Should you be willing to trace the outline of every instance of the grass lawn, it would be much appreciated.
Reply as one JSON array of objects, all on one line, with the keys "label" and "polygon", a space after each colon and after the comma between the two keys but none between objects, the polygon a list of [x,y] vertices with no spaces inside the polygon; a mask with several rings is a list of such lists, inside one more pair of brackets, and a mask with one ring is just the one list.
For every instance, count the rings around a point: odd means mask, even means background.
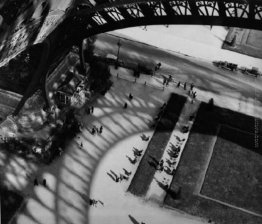
[{"label": "grass lawn", "polygon": [[[244,224],[255,224],[262,223],[262,218],[203,197],[199,193],[227,203],[258,212],[261,206],[261,184],[261,179],[257,179],[261,174],[262,159],[260,154],[261,150],[261,137],[260,137],[259,147],[254,147],[254,118],[249,116],[221,108],[215,107],[213,111],[206,111],[207,107],[205,103],[201,103],[196,119],[185,147],[178,167],[171,184],[171,189],[175,189],[177,186],[181,186],[181,194],[179,199],[175,199],[167,195],[165,201],[166,205],[179,209],[187,213],[194,215],[223,224],[233,223]],[[261,120],[259,120],[259,130],[257,133],[261,134]],[[243,183],[248,180],[254,183]],[[207,174],[203,185],[201,184]],[[208,167],[209,161],[211,161],[209,169]],[[255,202],[252,199],[258,197]],[[248,132],[253,134],[242,134]],[[221,126],[219,134],[217,132]],[[250,187],[254,189],[245,189]],[[213,158],[216,159],[214,163]],[[219,156],[216,156],[218,152]]]},{"label": "grass lawn", "polygon": [[128,189],[132,193],[137,196],[141,196],[145,195],[153,178],[156,171],[154,167],[149,164],[149,161],[152,161],[152,157],[159,161],[163,154],[164,150],[177,121],[181,111],[186,101],[186,97],[175,94],[171,94],[171,96],[168,102],[164,113],[160,121],[157,126],[153,136],[152,137],[147,149],[141,161]]},{"label": "grass lawn", "polygon": [[[261,174],[262,166],[262,156],[252,151],[246,149],[254,143],[254,135],[252,134],[242,132],[232,128],[223,126],[220,130],[219,136],[217,139],[205,179],[204,183],[201,190],[201,194],[205,195],[212,198],[258,213],[262,215],[262,172]],[[239,139],[237,140],[244,143],[237,144],[228,140],[226,140],[232,138],[230,137]]]},{"label": "grass lawn", "polygon": [[23,202],[24,200],[22,196],[12,191],[5,189],[6,188],[2,188],[0,189],[1,191],[1,223],[4,224],[8,223],[15,213],[19,208]]}]

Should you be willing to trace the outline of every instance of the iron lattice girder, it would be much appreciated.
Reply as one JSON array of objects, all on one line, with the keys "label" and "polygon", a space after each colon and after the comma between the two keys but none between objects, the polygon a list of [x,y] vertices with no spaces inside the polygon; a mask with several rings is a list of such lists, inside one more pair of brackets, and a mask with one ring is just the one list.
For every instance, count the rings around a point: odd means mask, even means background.
[{"label": "iron lattice girder", "polygon": [[[112,27],[112,29],[123,28],[125,24],[130,24],[133,26],[142,24],[141,21],[149,22],[147,24],[152,24],[150,20],[154,21],[158,18],[168,24],[186,24],[189,22],[193,24],[221,25],[257,29],[262,31],[262,0],[150,0],[152,1],[144,0],[100,0],[100,1],[88,8],[77,11],[74,11],[73,16],[82,20],[85,21],[85,27],[89,27],[88,32],[93,32],[91,29],[97,30],[103,26]],[[160,19],[160,17],[166,17],[166,19]],[[90,23],[91,19],[93,22]]]}]

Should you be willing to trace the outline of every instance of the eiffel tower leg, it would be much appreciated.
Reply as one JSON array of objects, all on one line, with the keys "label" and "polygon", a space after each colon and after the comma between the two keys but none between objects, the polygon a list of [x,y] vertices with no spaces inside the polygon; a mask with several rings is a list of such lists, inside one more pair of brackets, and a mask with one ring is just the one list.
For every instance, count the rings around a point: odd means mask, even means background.
[{"label": "eiffel tower leg", "polygon": [[44,76],[45,76],[48,71],[48,66],[49,48],[50,50],[49,42],[46,41],[42,44],[44,44],[43,49],[41,56],[41,60],[38,67],[35,72],[25,93],[12,114],[13,115],[15,116],[20,112],[24,105],[27,99],[32,96],[35,91],[40,87],[41,87],[41,81],[43,77]]}]

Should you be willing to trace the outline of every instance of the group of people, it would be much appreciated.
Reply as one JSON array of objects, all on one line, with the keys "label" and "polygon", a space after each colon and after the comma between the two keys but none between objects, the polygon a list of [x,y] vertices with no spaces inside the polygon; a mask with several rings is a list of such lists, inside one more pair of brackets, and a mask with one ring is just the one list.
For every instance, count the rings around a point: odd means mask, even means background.
[{"label": "group of people", "polygon": [[[195,86],[194,85],[192,82],[190,85],[190,90],[189,88],[188,95],[191,96],[192,96],[193,100],[192,98],[192,103],[194,103],[194,99],[196,98],[196,91],[193,90]],[[183,87],[185,91],[186,89],[187,91],[187,82],[185,82]],[[181,84],[180,80],[177,84],[178,89],[179,88]]]},{"label": "group of people", "polygon": [[164,169],[164,162],[162,158],[160,161],[155,158],[156,157],[150,156],[151,160],[147,162],[149,163],[149,165],[153,166],[156,170],[162,172]]},{"label": "group of people", "polygon": [[103,206],[104,206],[104,203],[100,200],[98,200],[92,199],[90,197],[89,201],[89,205],[92,206],[97,207],[98,202],[99,203]]},{"label": "group of people", "polygon": [[[47,187],[47,182],[45,178],[42,180],[42,185],[45,187]],[[34,186],[38,186],[39,184],[38,180],[36,177],[34,180]]]},{"label": "group of people", "polygon": [[[131,101],[133,99],[133,95],[130,93],[128,97],[129,100]],[[128,105],[127,102],[125,102],[123,108],[126,109]]]},{"label": "group of people", "polygon": [[120,182],[124,180],[126,181],[129,180],[129,177],[132,173],[128,171],[124,168],[123,169],[124,173],[120,173],[118,176],[113,170],[109,170],[111,171],[106,173],[117,183]]},{"label": "group of people", "polygon": [[190,97],[191,95],[194,100],[196,97],[196,91],[190,90],[189,90],[188,94]]},{"label": "group of people", "polygon": [[146,134],[143,134],[139,137],[141,137],[142,141],[147,141],[151,138],[150,137],[145,135]]},{"label": "group of people", "polygon": [[101,125],[99,129],[98,127],[94,125],[92,128],[91,133],[93,135],[98,134],[96,133],[102,134],[103,130],[103,126]]},{"label": "group of people", "polygon": [[134,147],[133,148],[133,152],[134,158],[133,159],[131,158],[127,155],[126,156],[130,162],[132,164],[136,164],[136,163],[138,160],[140,156],[141,158],[143,150],[140,150]]},{"label": "group of people", "polygon": [[168,78],[164,76],[163,79],[163,85],[169,86],[168,85],[170,84],[168,83],[172,81],[172,77],[170,74]]},{"label": "group of people", "polygon": [[155,71],[159,70],[162,64],[161,63],[160,61],[159,63],[157,63],[155,67]]},{"label": "group of people", "polygon": [[93,114],[94,110],[94,107],[93,106],[86,108],[87,115],[88,114]]}]

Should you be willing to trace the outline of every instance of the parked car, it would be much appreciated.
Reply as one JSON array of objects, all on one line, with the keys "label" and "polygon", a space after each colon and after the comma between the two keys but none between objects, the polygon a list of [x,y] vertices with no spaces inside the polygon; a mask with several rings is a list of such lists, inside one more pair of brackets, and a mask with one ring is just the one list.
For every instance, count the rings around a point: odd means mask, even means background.
[{"label": "parked car", "polygon": [[221,68],[233,71],[236,71],[238,69],[238,65],[236,64],[225,61],[214,61],[213,64],[218,67]]},{"label": "parked car", "polygon": [[252,69],[249,69],[245,67],[241,67],[240,70],[243,74],[249,75],[257,77],[262,75],[261,72],[260,73],[257,67],[252,67]]},{"label": "parked car", "polygon": [[112,54],[107,54],[105,58],[105,61],[109,64],[114,64],[118,66],[123,66],[124,64],[124,62],[120,59],[117,60],[117,56],[116,56]]},{"label": "parked car", "polygon": [[137,70],[141,73],[149,75],[152,75],[153,73],[153,68],[147,65],[141,64],[139,63],[137,66]]}]

